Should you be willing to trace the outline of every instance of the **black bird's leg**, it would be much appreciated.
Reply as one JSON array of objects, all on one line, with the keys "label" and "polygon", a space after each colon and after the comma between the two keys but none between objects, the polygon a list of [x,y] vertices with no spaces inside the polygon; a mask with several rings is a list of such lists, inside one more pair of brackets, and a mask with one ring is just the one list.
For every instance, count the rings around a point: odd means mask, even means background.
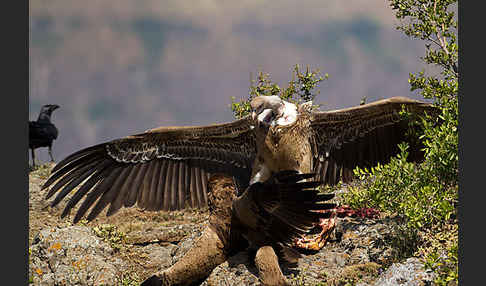
[{"label": "black bird's leg", "polygon": [[33,147],[31,150],[31,152],[33,165],[32,165],[34,169],[35,167],[35,152]]},{"label": "black bird's leg", "polygon": [[52,147],[50,146],[48,146],[48,152],[50,156],[51,160],[51,162],[54,162],[54,159],[52,153]]}]

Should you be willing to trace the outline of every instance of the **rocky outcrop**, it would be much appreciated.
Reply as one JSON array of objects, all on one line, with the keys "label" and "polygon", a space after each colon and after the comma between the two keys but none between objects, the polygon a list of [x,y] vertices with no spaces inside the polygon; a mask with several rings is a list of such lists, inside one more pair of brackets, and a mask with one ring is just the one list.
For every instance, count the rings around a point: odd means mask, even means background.
[{"label": "rocky outcrop", "polygon": [[390,266],[376,281],[372,286],[390,286],[394,285],[407,286],[413,286],[418,285],[422,286],[429,285],[433,285],[434,276],[433,272],[424,270],[423,265],[418,259],[412,257],[401,263],[396,263]]},{"label": "rocky outcrop", "polygon": [[50,228],[42,230],[34,239],[33,243],[30,249],[30,254],[29,275],[32,279],[35,285],[115,285],[121,274],[118,269],[123,268],[125,262],[119,258],[113,256],[114,251],[110,245],[94,235],[90,228],[82,226],[72,226],[65,228]]},{"label": "rocky outcrop", "polygon": [[[61,221],[58,209],[44,208],[42,202],[45,194],[41,194],[39,186],[45,179],[31,173],[29,211],[29,276],[31,285],[138,285],[155,272],[166,269],[178,261],[191,247],[207,226],[208,212],[189,211],[170,214],[145,212],[133,208],[124,210],[110,218],[102,217],[86,225],[71,225],[69,217]],[[421,262],[415,258],[399,261],[400,251],[394,243],[401,235],[397,230],[400,221],[390,218],[337,217],[336,227],[324,248],[317,252],[306,252],[293,269],[286,265],[281,265],[282,271],[288,281],[293,285],[429,285],[433,278],[432,274],[424,271]],[[237,253],[218,266],[201,281],[199,285],[259,285],[258,271],[254,261],[254,254],[243,251]],[[117,226],[119,231],[123,233],[123,238],[115,243],[94,229],[102,229],[103,224]]]},{"label": "rocky outcrop", "polygon": [[[336,230],[327,245],[319,252],[305,254],[294,269],[282,264],[282,270],[287,279],[294,285],[315,285],[319,283],[326,285],[344,285],[349,282],[353,285],[429,285],[433,278],[432,274],[424,271],[419,259],[411,258],[401,263],[391,263],[396,256],[396,250],[387,242],[393,237],[393,220],[373,220],[353,218],[339,218]],[[124,260],[109,244],[95,234],[89,226],[70,226],[62,228],[48,228],[41,230],[34,239],[30,249],[29,273],[34,285],[118,285],[125,269],[130,269],[130,265],[137,261],[128,259]],[[190,248],[201,233],[202,225],[192,228],[182,240],[171,243],[162,243],[156,240],[145,245],[139,243],[125,246],[132,252],[143,258],[143,266],[149,269],[166,269],[180,259]],[[201,281],[201,285],[259,285],[259,280],[252,253],[243,251],[232,256],[213,270],[208,277]],[[383,271],[385,264],[391,264],[387,270]],[[140,275],[140,280],[147,278]],[[170,233],[170,228],[164,230]]]}]

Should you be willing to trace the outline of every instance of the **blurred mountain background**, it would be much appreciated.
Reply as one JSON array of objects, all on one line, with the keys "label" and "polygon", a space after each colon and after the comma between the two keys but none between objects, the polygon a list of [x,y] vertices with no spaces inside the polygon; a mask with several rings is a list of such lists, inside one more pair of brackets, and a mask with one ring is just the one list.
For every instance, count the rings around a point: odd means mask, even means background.
[{"label": "blurred mountain background", "polygon": [[[259,70],[270,73],[271,79],[281,86],[287,86],[294,65],[309,66],[329,75],[329,79],[320,84],[320,93],[314,101],[323,105],[320,110],[349,107],[358,104],[364,96],[368,102],[393,96],[420,97],[410,92],[408,74],[425,68],[419,59],[424,53],[424,43],[408,38],[394,27],[398,23],[387,1],[338,0],[268,1],[211,1],[109,0],[99,1],[29,0],[30,40],[29,46],[30,68],[29,120],[35,120],[43,104],[57,104],[62,107],[53,113],[53,121],[59,129],[59,136],[53,146],[53,154],[57,162],[74,151],[91,145],[141,132],[153,127],[173,125],[202,125],[232,121],[233,117],[229,106],[233,95],[237,100],[248,97],[250,72],[255,76]],[[48,161],[47,150],[37,149],[37,159],[43,162]]]}]

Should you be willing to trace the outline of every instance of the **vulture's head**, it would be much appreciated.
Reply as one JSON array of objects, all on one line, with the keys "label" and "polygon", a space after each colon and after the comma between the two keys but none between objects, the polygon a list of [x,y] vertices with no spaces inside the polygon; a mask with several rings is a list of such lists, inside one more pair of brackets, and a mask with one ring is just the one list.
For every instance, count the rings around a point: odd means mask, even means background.
[{"label": "vulture's head", "polygon": [[252,111],[251,115],[253,120],[256,121],[257,126],[262,126],[266,127],[273,126],[276,124],[281,125],[287,125],[295,122],[297,115],[296,107],[294,104],[284,101],[280,97],[276,96],[258,96],[251,100],[250,104]]}]

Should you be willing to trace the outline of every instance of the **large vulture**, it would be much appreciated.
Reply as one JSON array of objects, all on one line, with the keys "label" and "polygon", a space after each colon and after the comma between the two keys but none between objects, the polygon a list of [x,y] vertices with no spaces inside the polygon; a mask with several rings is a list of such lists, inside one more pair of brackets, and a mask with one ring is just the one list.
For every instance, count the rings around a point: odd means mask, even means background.
[{"label": "large vulture", "polygon": [[75,215],[74,222],[78,221],[91,209],[86,219],[92,220],[109,205],[107,216],[112,215],[122,207],[130,207],[136,204],[141,208],[149,210],[174,210],[189,207],[202,207],[208,205],[207,182],[210,174],[221,173],[233,176],[241,193],[250,183],[263,182],[280,170],[295,170],[301,173],[316,173],[316,180],[332,186],[341,180],[348,183],[352,178],[352,171],[356,166],[366,167],[385,162],[399,151],[397,144],[403,141],[409,142],[411,159],[416,160],[420,158],[419,144],[406,136],[410,117],[404,117],[399,114],[403,108],[413,115],[421,115],[425,112],[435,112],[433,105],[401,97],[395,97],[345,109],[329,111],[316,111],[311,108],[311,103],[305,103],[298,106],[282,100],[276,96],[260,96],[251,100],[252,114],[234,122],[204,126],[174,127],[160,127],[138,134],[89,147],[71,154],[56,165],[43,188],[49,188],[47,199],[57,193],[52,205],[56,205],[76,187],[80,186],[66,205],[62,215],[66,216],[81,199],[85,198]]},{"label": "large vulture", "polygon": [[215,267],[222,263],[233,254],[248,247],[255,252],[255,265],[258,271],[258,275],[263,285],[289,285],[280,268],[279,260],[291,267],[296,265],[301,254],[292,248],[294,241],[310,231],[322,219],[328,218],[332,215],[330,211],[337,205],[326,202],[333,198],[335,194],[321,194],[316,188],[321,182],[303,180],[312,178],[315,174],[300,174],[296,171],[289,170],[277,172],[264,182],[257,182],[249,186],[241,195],[237,196],[233,178],[220,174],[212,174],[208,181],[208,193],[210,214],[208,225],[189,250],[172,266],[155,274],[143,282],[140,286],[185,285],[192,285],[208,276]]}]

